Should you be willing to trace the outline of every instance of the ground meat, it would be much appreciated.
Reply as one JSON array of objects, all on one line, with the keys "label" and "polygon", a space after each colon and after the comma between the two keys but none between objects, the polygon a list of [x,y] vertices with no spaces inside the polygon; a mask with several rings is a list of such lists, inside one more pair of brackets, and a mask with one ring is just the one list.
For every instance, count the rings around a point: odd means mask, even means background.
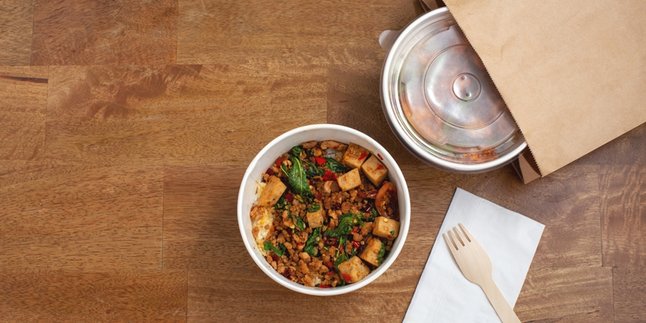
[{"label": "ground meat", "polygon": [[[341,191],[336,179],[351,169],[340,163],[348,145],[332,141],[319,142],[313,141],[297,146],[278,158],[262,177],[266,183],[272,175],[279,178],[288,187],[271,211],[274,215],[273,229],[260,247],[264,252],[266,262],[279,273],[288,279],[307,286],[334,287],[346,284],[340,275],[338,265],[355,256],[360,256],[369,239],[380,239],[384,247],[381,257],[386,257],[394,242],[372,235],[373,221],[377,215],[375,201],[378,190],[382,187],[376,187],[361,173],[361,183],[357,187],[347,191]],[[290,174],[294,167],[301,167],[306,179],[307,194],[297,190],[286,174]],[[381,210],[386,210],[388,217],[399,219],[394,206],[388,204],[397,197],[388,196]],[[252,212],[252,220],[259,216]],[[366,262],[371,270],[376,267]],[[321,214],[317,214],[322,207]],[[313,223],[311,228],[309,221]]]}]

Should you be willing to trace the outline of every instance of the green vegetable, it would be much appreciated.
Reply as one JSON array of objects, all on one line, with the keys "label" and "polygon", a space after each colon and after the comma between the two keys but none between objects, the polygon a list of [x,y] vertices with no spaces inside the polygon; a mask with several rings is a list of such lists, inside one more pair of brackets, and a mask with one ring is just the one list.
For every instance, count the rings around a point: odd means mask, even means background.
[{"label": "green vegetable", "polygon": [[316,176],[321,176],[324,174],[324,170],[319,167],[315,164],[309,161],[304,161],[305,171],[308,178],[312,178]]},{"label": "green vegetable", "polygon": [[332,171],[338,173],[342,173],[347,171],[348,170],[345,166],[335,159],[334,158],[326,157],[326,162],[325,167],[326,167]]},{"label": "green vegetable", "polygon": [[348,260],[349,259],[347,255],[345,253],[341,253],[336,259],[334,263],[334,265],[338,270],[338,265]]},{"label": "green vegetable", "polygon": [[296,227],[299,231],[303,231],[305,229],[306,225],[302,218],[296,216],[290,212],[289,211],[289,216],[292,220]]},{"label": "green vegetable", "polygon": [[300,217],[296,217],[296,222],[295,224],[297,228],[301,231],[303,231],[305,228],[305,222]]},{"label": "green vegetable", "polygon": [[308,238],[303,249],[306,252],[312,256],[316,256],[317,252],[316,247],[318,243],[317,238],[321,237],[320,236],[320,232],[319,228],[315,228],[312,232]]},{"label": "green vegetable", "polygon": [[320,210],[320,205],[318,204],[313,204],[308,207],[307,212],[315,212],[319,210]]},{"label": "green vegetable", "polygon": [[382,245],[377,255],[377,260],[380,265],[383,261],[385,255],[386,249],[385,244],[382,243]]},{"label": "green vegetable", "polygon": [[314,199],[313,194],[312,196],[311,193],[308,195],[300,195],[298,194],[294,195],[294,199],[295,199],[302,203],[307,205],[312,203]]},{"label": "green vegetable", "polygon": [[288,204],[283,195],[280,198],[274,206],[275,209],[278,210],[284,210],[287,208],[287,204]]},{"label": "green vegetable", "polygon": [[355,215],[350,213],[346,213],[341,216],[338,224],[335,229],[327,230],[325,234],[331,237],[341,237],[350,234],[354,225],[359,223],[359,219]]},{"label": "green vegetable", "polygon": [[394,230],[390,230],[390,234],[393,238],[395,235],[395,231]]},{"label": "green vegetable", "polygon": [[283,244],[279,244],[280,248],[275,247],[271,242],[267,241],[265,241],[264,244],[264,250],[274,252],[278,257],[283,256],[284,252],[285,252],[286,248]]},{"label": "green vegetable", "polygon": [[370,212],[370,217],[366,220],[370,222],[371,222],[375,220],[375,219],[378,215],[378,214],[377,210],[373,207]]},{"label": "green vegetable", "polygon": [[304,151],[303,150],[301,146],[293,146],[290,151],[290,155],[296,157],[296,158],[300,158],[300,154]]},{"label": "green vegetable", "polygon": [[309,184],[304,170],[300,159],[295,157],[291,157],[290,159],[292,163],[291,169],[287,170],[282,164],[281,169],[288,179],[289,184],[296,193],[301,195],[308,196],[312,194],[309,188]]}]

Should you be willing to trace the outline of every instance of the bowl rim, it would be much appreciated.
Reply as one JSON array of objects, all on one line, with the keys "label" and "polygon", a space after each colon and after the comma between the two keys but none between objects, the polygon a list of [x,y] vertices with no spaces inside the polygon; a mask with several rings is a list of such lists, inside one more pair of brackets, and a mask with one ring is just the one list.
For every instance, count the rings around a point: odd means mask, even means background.
[{"label": "bowl rim", "polygon": [[[309,295],[320,296],[330,296],[339,295],[355,291],[371,283],[383,274],[394,262],[403,248],[410,226],[411,210],[410,195],[405,178],[396,161],[384,147],[371,137],[355,129],[343,125],[325,123],[327,124],[314,124],[298,127],[285,132],[272,140],[259,151],[248,166],[245,172],[238,192],[237,209],[237,219],[240,232],[245,248],[257,266],[275,282],[293,291]],[[358,282],[340,287],[330,288],[324,288],[308,287],[285,279],[272,268],[267,268],[254,252],[254,247],[249,243],[248,238],[251,233],[244,229],[243,216],[249,216],[243,213],[243,207],[242,203],[246,186],[253,169],[259,161],[273,146],[286,139],[300,133],[321,129],[342,131],[361,138],[372,144],[393,167],[389,171],[398,178],[404,196],[397,198],[403,200],[404,207],[400,209],[400,219],[407,219],[401,222],[400,233],[396,241],[397,247],[392,249],[385,261],[365,278]]]}]

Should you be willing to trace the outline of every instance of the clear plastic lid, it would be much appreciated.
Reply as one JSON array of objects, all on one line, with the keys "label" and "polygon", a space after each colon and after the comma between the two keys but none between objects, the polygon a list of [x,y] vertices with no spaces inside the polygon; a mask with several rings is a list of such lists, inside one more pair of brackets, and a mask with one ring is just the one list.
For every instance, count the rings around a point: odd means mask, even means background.
[{"label": "clear plastic lid", "polygon": [[445,160],[466,164],[475,164],[494,160],[524,143],[524,139],[510,113],[488,74],[483,64],[448,11],[444,18],[424,24],[418,25],[412,30],[407,30],[400,37],[404,38],[396,49],[399,63],[394,70],[392,92],[403,113],[404,120],[420,142],[435,155]]}]

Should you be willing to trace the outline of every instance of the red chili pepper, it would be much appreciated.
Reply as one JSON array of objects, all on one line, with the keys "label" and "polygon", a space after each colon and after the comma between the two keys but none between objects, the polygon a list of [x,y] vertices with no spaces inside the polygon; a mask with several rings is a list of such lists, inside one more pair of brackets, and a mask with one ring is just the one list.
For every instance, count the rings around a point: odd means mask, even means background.
[{"label": "red chili pepper", "polygon": [[342,277],[346,283],[351,283],[352,278],[351,277],[349,274],[344,273],[343,272]]},{"label": "red chili pepper", "polygon": [[352,244],[353,248],[355,249],[359,248],[360,244],[359,242],[355,241],[353,241]]},{"label": "red chili pepper", "polygon": [[[330,269],[330,270],[333,269],[333,263],[331,261],[328,261],[324,262],[324,265]],[[327,272],[330,273],[332,272]]]},{"label": "red chili pepper", "polygon": [[330,276],[334,275],[334,272],[333,271],[329,271],[328,270],[327,275]]},{"label": "red chili pepper", "polygon": [[288,192],[285,195],[285,200],[290,203],[293,201],[294,197],[292,193]]},{"label": "red chili pepper", "polygon": [[383,166],[385,165],[380,164],[378,165],[377,165],[376,169],[379,170],[386,168]]},{"label": "red chili pepper", "polygon": [[278,157],[280,158],[276,159],[275,164],[276,167],[280,167],[283,161],[287,159],[283,157]]},{"label": "red chili pepper", "polygon": [[322,157],[314,157],[314,160],[317,165],[321,166],[325,165],[326,161],[326,159]]},{"label": "red chili pepper", "polygon": [[271,176],[275,174],[272,168],[268,168],[266,172],[267,174]]},{"label": "red chili pepper", "polygon": [[323,176],[322,177],[323,180],[326,181],[336,180],[337,178],[336,174],[333,172],[329,170],[325,170],[325,172]]},{"label": "red chili pepper", "polygon": [[359,157],[359,160],[361,160],[365,159],[368,155],[368,153],[364,151],[364,152],[361,153]]},{"label": "red chili pepper", "polygon": [[319,288],[330,288],[331,286],[327,284],[323,284],[319,285]]}]

